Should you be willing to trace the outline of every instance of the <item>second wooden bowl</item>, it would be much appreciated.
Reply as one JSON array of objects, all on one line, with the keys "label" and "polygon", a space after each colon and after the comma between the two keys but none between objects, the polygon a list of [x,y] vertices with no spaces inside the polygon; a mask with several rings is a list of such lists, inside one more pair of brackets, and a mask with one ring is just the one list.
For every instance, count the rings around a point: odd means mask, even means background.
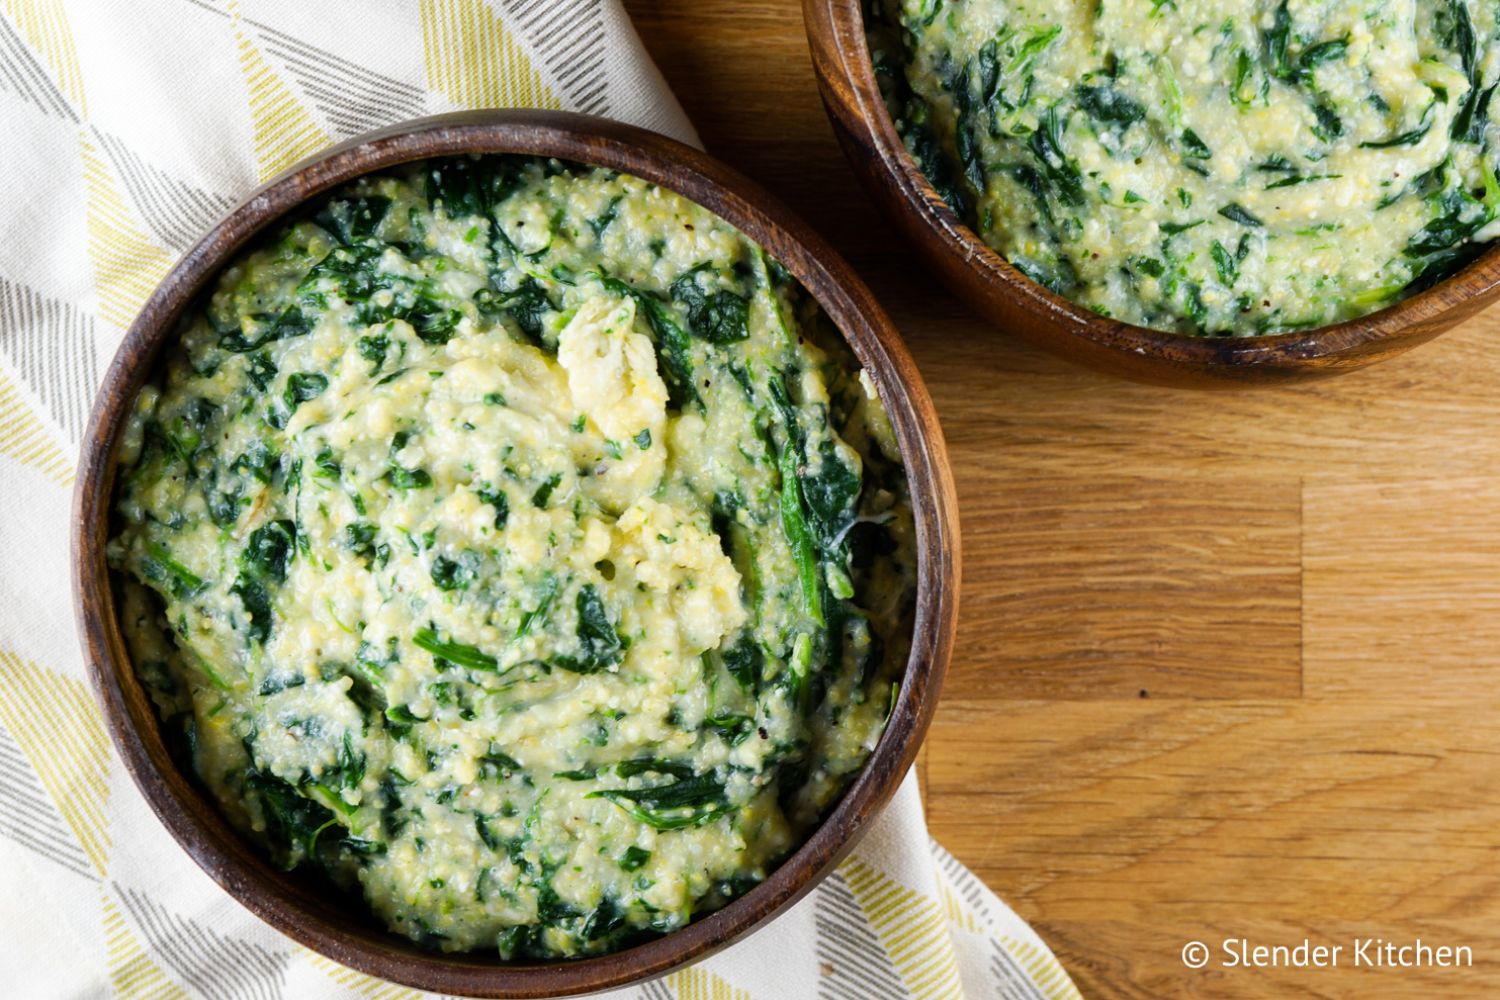
[{"label": "second wooden bowl", "polygon": [[[395,982],[431,991],[481,997],[572,996],[650,979],[726,946],[782,911],[813,888],[855,844],[907,773],[931,717],[951,649],[957,613],[959,554],[954,490],[935,413],[913,361],[866,287],[814,232],[752,182],[695,149],[640,129],[581,115],[524,111],[457,113],[409,122],[352,140],[299,165],[251,195],[175,266],[133,323],[103,381],[84,440],[74,500],[73,560],[75,609],[84,653],[111,737],[135,782],[167,829],[195,861],[228,892],[270,925],[337,962]],[[811,293],[846,338],[886,404],[905,460],[916,521],[919,570],[914,642],[888,726],[867,764],[819,828],[761,884],[727,906],[667,936],[612,955],[545,964],[506,963],[485,954],[434,954],[384,930],[367,914],[327,898],[296,874],[282,872],[231,827],[170,756],[149,697],[138,681],[117,621],[115,591],[106,560],[119,442],[135,397],[178,332],[178,320],[244,246],[314,198],[363,174],[414,160],[466,153],[512,153],[555,157],[630,173],[695,200],[735,226],[779,260]]]},{"label": "second wooden bowl", "polygon": [[1304,332],[1253,338],[1204,338],[1165,333],[1107,319],[1062,298],[1024,276],[984,242],[943,201],[910,157],[881,97],[867,44],[862,0],[803,0],[806,29],[823,101],[848,160],[878,205],[956,295],[1000,328],[1059,355],[1092,368],[1147,382],[1204,387],[1242,386],[1329,377],[1393,357],[1440,334],[1468,318],[1500,296],[1500,244],[1454,276],[1389,308],[1356,320]]}]

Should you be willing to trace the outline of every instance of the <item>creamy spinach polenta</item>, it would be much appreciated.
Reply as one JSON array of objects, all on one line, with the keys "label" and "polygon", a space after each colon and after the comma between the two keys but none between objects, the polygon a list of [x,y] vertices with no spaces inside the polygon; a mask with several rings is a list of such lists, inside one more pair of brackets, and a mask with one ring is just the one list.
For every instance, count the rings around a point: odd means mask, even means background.
[{"label": "creamy spinach polenta", "polygon": [[496,949],[505,957],[595,954],[679,926],[752,886],[809,831],[866,759],[882,730],[909,641],[915,542],[899,453],[874,390],[816,306],[774,261],[707,210],[633,177],[551,161],[492,157],[442,160],[359,181],[227,268],[208,302],[189,319],[158,383],[142,392],[124,442],[112,562],[126,574],[121,613],[135,662],[181,752],[230,818],[288,867],[305,865],[362,894],[391,929],[443,950]]},{"label": "creamy spinach polenta", "polygon": [[1500,74],[1496,4],[1470,0],[873,0],[869,18],[872,55],[897,124],[921,169],[981,237],[1032,279],[1104,315],[1159,329],[1199,334],[1263,334],[1314,327],[1367,314],[1455,271],[1493,237],[1500,206],[1493,97]]}]

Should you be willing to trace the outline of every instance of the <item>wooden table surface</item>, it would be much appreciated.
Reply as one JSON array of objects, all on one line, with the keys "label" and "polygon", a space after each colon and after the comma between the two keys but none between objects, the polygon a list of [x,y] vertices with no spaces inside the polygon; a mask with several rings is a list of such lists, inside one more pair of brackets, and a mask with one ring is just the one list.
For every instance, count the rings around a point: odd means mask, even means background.
[{"label": "wooden table surface", "polygon": [[[753,176],[803,214],[850,259],[895,319],[923,371],[944,423],[963,511],[964,580],[958,646],[921,767],[932,833],[1040,931],[1088,997],[1500,996],[1500,572],[1500,310],[1382,367],[1306,387],[1213,394],[1139,386],[1077,369],[1010,340],[949,297],[902,247],[846,168],[817,96],[797,0],[626,0],[639,31],[712,152]],[[1268,944],[1344,943],[1366,936],[1406,943],[1419,936],[1429,944],[1470,945],[1475,963],[1468,969],[1185,969],[1179,955],[1187,941],[1233,938]]]}]

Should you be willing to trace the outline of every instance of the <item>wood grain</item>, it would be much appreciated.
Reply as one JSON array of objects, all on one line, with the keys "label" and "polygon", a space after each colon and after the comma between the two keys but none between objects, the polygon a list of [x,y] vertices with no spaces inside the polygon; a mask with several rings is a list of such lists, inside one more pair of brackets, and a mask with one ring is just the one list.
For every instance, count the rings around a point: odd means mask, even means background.
[{"label": "wood grain", "polygon": [[[1500,995],[1500,730],[1500,607],[1500,312],[1491,312],[1394,361],[1322,384],[1215,395],[1130,384],[1072,367],[984,325],[940,288],[863,196],[820,109],[797,0],[626,0],[645,41],[711,150],[779,193],[851,259],[899,325],[933,392],[951,449],[965,535],[965,587],[956,656],[923,761],[932,832],[1046,935],[1089,997],[1442,997]],[[1184,970],[1177,955],[1185,941],[1239,935],[1273,944],[1352,936],[1425,937],[1472,945],[1477,963],[1469,970]],[[1170,524],[1130,516],[1130,498],[1147,496],[1170,512]]]},{"label": "wood grain", "polygon": [[[1500,802],[1492,781],[1500,732],[1500,700],[1421,699],[1403,702],[1296,701],[1031,703],[979,698],[945,705],[933,728],[927,760],[928,802],[933,829],[1060,949],[1086,996],[1397,996],[1493,986],[1499,973],[1493,901],[1500,888],[1494,821]],[[1470,969],[1388,970],[1217,970],[1209,976],[1184,969],[1178,954],[1186,941],[1239,937],[1291,945],[1306,936],[1343,943],[1355,936],[1418,936],[1471,944],[1478,962]]]},{"label": "wood grain", "polygon": [[1500,505],[1500,477],[1308,483],[1305,502],[1306,684],[1309,697],[1408,698],[1417,684],[1422,694],[1458,697],[1495,688],[1495,652],[1500,644],[1500,535],[1493,530]]},{"label": "wood grain", "polygon": [[945,693],[949,698],[1294,697],[1300,694],[1300,541],[1296,526],[1301,487],[1294,477],[1257,482],[1199,478],[1178,484],[1146,479],[993,476],[974,468],[959,497],[964,538],[969,550],[994,553],[965,574],[962,628],[955,659],[969,666],[953,671]]}]

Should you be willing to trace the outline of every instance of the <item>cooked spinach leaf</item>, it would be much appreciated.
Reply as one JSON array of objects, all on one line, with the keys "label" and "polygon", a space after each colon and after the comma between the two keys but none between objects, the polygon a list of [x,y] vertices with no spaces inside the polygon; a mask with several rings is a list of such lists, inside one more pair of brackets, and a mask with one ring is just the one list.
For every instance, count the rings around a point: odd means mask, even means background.
[{"label": "cooked spinach leaf", "polygon": [[1219,209],[1219,214],[1230,220],[1245,226],[1260,228],[1264,226],[1263,221],[1237,203],[1231,203]]},{"label": "cooked spinach leaf", "polygon": [[750,335],[748,324],[748,298],[727,289],[710,290],[704,287],[706,280],[714,274],[711,263],[703,263],[685,272],[674,281],[670,288],[673,299],[685,308],[688,319],[688,327],[694,336],[713,344],[728,344],[748,339]]},{"label": "cooked spinach leaf", "polygon": [[724,785],[710,772],[664,784],[636,789],[606,789],[593,792],[588,796],[605,798],[631,813],[637,820],[661,831],[684,829],[706,824],[725,814],[732,808],[725,795]]},{"label": "cooked spinach leaf", "polygon": [[499,662],[495,657],[481,651],[477,647],[452,640],[441,639],[434,627],[424,627],[417,630],[413,637],[413,643],[437,658],[461,667],[493,672],[499,670]]},{"label": "cooked spinach leaf", "polygon": [[218,343],[226,350],[237,353],[248,353],[282,339],[305,335],[313,329],[313,322],[305,317],[299,306],[291,305],[273,317],[261,313],[249,318],[251,330],[238,329],[222,334]]},{"label": "cooked spinach leaf", "polygon": [[285,581],[289,565],[295,551],[296,537],[296,527],[293,521],[284,518],[271,521],[252,532],[239,557],[240,566],[254,578],[279,584]]},{"label": "cooked spinach leaf", "polygon": [[568,655],[554,657],[552,662],[559,667],[577,673],[594,673],[619,663],[624,653],[624,645],[608,615],[601,597],[593,584],[588,584],[579,589],[575,604],[578,617],[577,632],[579,652],[576,656]]}]

